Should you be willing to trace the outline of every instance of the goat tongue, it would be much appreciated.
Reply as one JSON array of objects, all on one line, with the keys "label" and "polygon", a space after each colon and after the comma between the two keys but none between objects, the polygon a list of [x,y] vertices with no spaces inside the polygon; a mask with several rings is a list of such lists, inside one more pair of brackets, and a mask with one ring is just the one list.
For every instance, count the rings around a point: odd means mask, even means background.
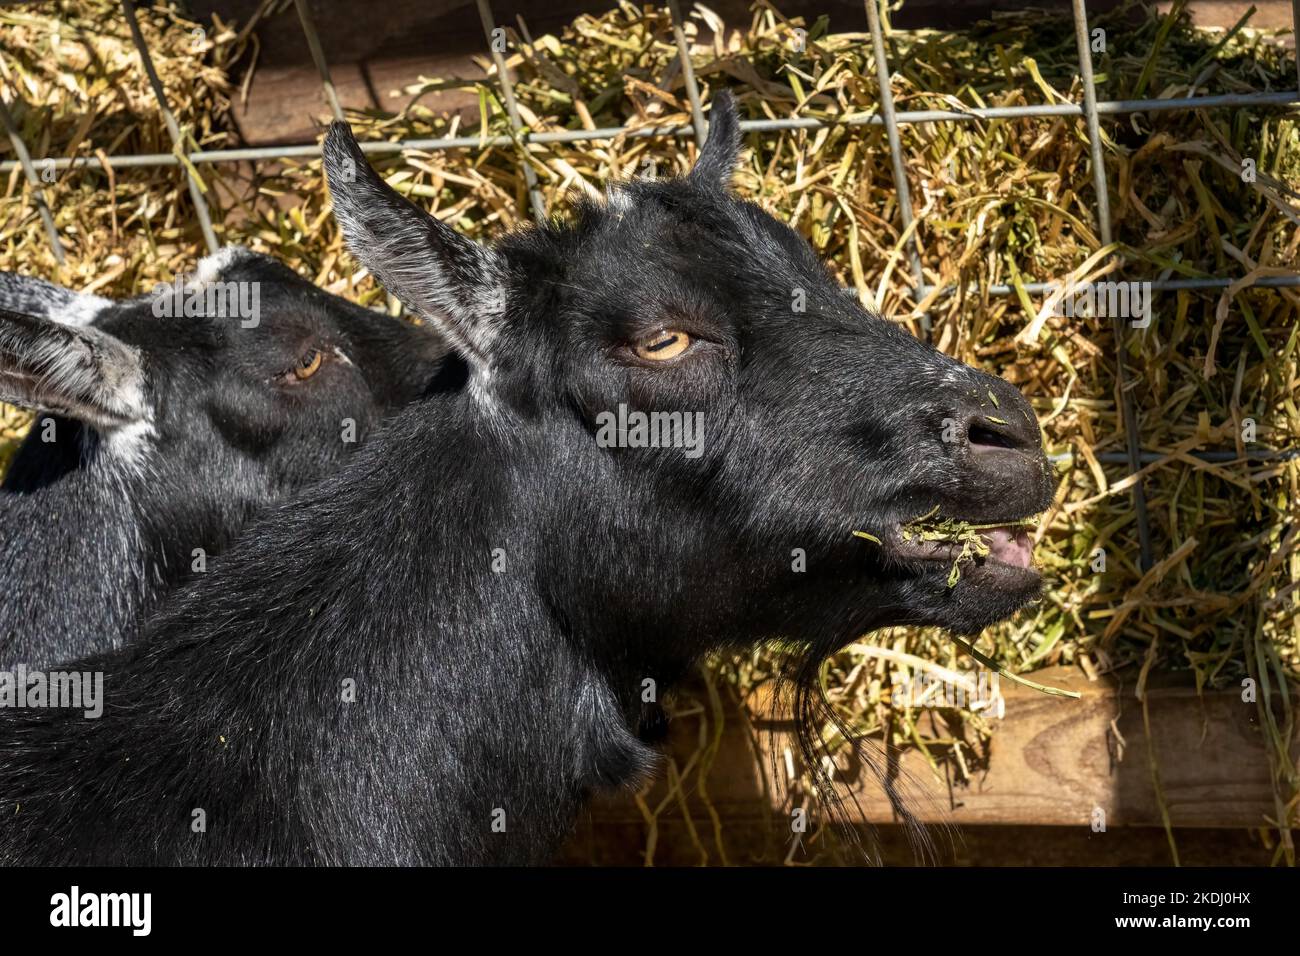
[{"label": "goat tongue", "polygon": [[989,555],[991,559],[1014,567],[1029,568],[1032,562],[1032,542],[1024,530],[1001,527],[983,531],[983,537],[990,550]]}]

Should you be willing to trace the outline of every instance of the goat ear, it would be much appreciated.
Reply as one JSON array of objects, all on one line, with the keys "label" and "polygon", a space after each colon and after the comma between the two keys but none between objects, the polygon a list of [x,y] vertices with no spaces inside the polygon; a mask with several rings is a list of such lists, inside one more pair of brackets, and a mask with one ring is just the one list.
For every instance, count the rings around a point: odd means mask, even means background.
[{"label": "goat ear", "polygon": [[335,214],[351,252],[392,293],[409,308],[428,319],[471,366],[485,373],[491,365],[491,345],[500,327],[505,305],[504,281],[498,258],[489,250],[462,236],[397,193],[369,166],[347,123],[333,122],[324,143],[324,160]]},{"label": "goat ear", "polygon": [[91,324],[102,310],[113,307],[112,301],[93,295],[78,293],[38,278],[0,271],[0,309],[48,319],[67,325],[82,326]]},{"label": "goat ear", "polygon": [[733,97],[728,90],[721,90],[713,96],[709,117],[709,127],[707,137],[691,174],[692,179],[701,184],[727,189],[737,165],[741,146],[741,134]]},{"label": "goat ear", "polygon": [[144,389],[145,377],[138,351],[98,328],[69,326],[48,319],[0,309],[0,401],[64,415],[100,428],[115,428],[148,418]]}]

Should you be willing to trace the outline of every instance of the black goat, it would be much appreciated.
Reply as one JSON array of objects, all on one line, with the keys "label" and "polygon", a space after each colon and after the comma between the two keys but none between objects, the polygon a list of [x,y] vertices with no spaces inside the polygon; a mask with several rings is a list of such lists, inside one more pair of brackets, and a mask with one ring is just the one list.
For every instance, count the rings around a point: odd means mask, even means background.
[{"label": "black goat", "polygon": [[319,289],[270,258],[232,246],[202,262],[192,282],[121,303],[78,294],[39,280],[0,272],[0,399],[53,413],[41,416],[18,451],[0,491],[0,666],[20,662],[36,666],[110,649],[183,577],[226,548],[254,513],[340,466],[385,414],[425,393],[447,349],[432,331],[372,312]]},{"label": "black goat", "polygon": [[[325,147],[336,212],[355,253],[405,303],[438,323],[470,368],[469,387],[404,409],[345,468],[270,515],[149,623],[151,640],[77,667],[106,672],[106,710],[99,720],[66,710],[0,710],[0,863],[538,863],[552,856],[591,789],[628,783],[653,766],[654,754],[634,733],[651,686],[660,694],[706,652],[780,637],[803,643],[812,660],[881,625],[932,624],[972,633],[1012,613],[1040,592],[1023,534],[990,530],[988,556],[964,562],[960,581],[948,586],[956,545],[904,539],[902,523],[932,510],[980,523],[1012,523],[1047,507],[1053,489],[1033,413],[1011,385],[955,362],[867,312],[842,291],[798,234],[726,190],[740,144],[736,115],[727,95],[714,100],[709,138],[689,178],[617,187],[606,205],[582,204],[573,223],[522,230],[487,250],[467,241],[393,192],[369,167],[345,125],[333,126]],[[647,435],[643,412],[682,426],[676,448]],[[854,528],[874,532],[879,545],[852,536]]]}]

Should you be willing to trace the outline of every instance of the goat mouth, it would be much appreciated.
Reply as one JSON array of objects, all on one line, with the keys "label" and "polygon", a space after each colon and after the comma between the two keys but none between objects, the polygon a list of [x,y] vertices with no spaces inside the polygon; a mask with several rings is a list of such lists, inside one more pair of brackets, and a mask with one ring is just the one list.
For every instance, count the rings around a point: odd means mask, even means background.
[{"label": "goat mouth", "polygon": [[949,566],[948,587],[955,586],[965,571],[976,569],[1008,573],[1018,576],[1038,576],[1033,564],[1033,542],[1028,530],[1036,524],[1036,515],[1003,522],[976,523],[954,518],[938,518],[938,508],[926,515],[895,526],[884,540],[865,532],[855,531],[855,535],[876,542],[889,557],[902,563]]}]

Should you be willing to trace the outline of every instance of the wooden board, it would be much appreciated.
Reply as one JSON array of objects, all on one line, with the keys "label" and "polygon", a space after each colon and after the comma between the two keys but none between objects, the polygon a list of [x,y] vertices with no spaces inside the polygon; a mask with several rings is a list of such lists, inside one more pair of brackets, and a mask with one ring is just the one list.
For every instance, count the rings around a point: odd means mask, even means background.
[{"label": "wooden board", "polygon": [[[1082,692],[1079,700],[1054,697],[1002,681],[1006,716],[997,722],[988,768],[963,785],[937,777],[919,754],[908,751],[899,762],[901,773],[912,780],[912,802],[923,820],[933,823],[1074,826],[1090,830],[1099,809],[1107,827],[1161,826],[1162,818],[1154,787],[1140,703],[1133,694],[1133,683],[1107,678],[1091,684],[1077,669],[1053,668],[1034,676],[1045,684]],[[1180,827],[1264,827],[1276,812],[1268,760],[1256,705],[1242,701],[1240,692],[1211,692],[1199,697],[1191,686],[1168,686],[1149,690],[1152,740],[1170,821]],[[781,792],[782,752],[790,744],[789,725],[777,719],[757,735],[764,757],[756,761],[748,733],[738,711],[729,707],[719,751],[705,782],[712,807],[727,820],[769,818]],[[874,778],[864,771],[843,781],[856,799],[860,819],[872,823],[894,822],[893,811]],[[591,810],[592,823],[627,823],[643,819],[629,796],[600,797]],[[675,722],[668,746],[681,766],[698,746],[698,721],[688,718]],[[706,821],[709,813],[695,792],[688,798],[693,814]],[[650,799],[653,804],[664,792],[662,781]]]},{"label": "wooden board", "polygon": [[[1152,827],[1119,827],[1100,834],[1081,827],[979,825],[962,827],[950,834],[938,833],[935,855],[931,860],[918,857],[899,826],[882,826],[861,834],[887,866],[931,865],[965,867],[1032,866],[1152,867],[1172,865],[1172,855],[1165,830]],[[1173,832],[1180,865],[1194,867],[1261,867],[1273,864],[1274,851],[1256,833],[1242,829],[1178,828]],[[556,863],[571,866],[643,866],[648,843],[646,828],[642,823],[583,820]],[[655,835],[652,863],[656,866],[720,865],[724,859],[715,834],[706,821],[695,821],[695,840],[680,817],[664,816]],[[786,847],[779,846],[780,853],[763,855],[773,844],[777,835],[757,822],[724,819],[721,839],[726,849],[726,862],[732,865],[769,864],[779,860]],[[863,861],[859,858],[818,860],[824,865],[860,865]],[[801,865],[812,861],[797,854],[791,860]]]}]

